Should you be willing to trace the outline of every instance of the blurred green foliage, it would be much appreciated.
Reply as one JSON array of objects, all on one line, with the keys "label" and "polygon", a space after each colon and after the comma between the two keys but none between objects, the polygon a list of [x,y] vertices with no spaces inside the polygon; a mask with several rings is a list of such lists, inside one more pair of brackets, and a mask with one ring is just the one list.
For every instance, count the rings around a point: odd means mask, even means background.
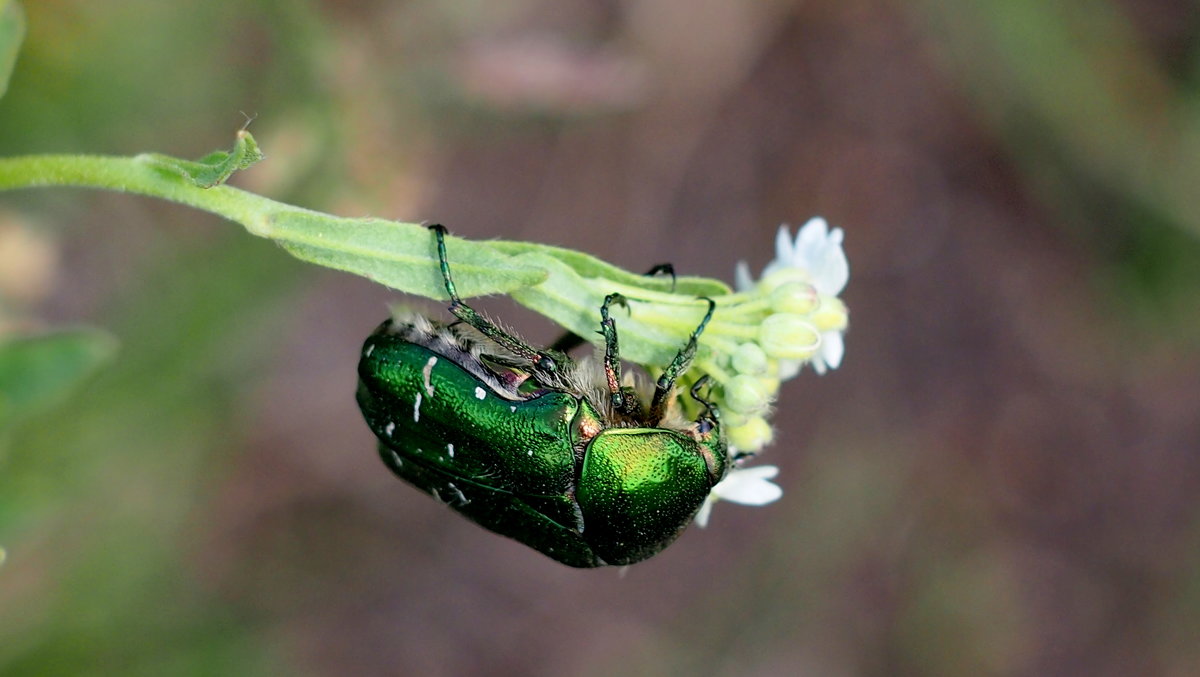
[{"label": "blurred green foliage", "polygon": [[1200,342],[1200,327],[1194,312],[1194,291],[1200,283],[1200,202],[1197,198],[1197,181],[1200,176],[1200,110],[1196,105],[1196,84],[1200,71],[1195,43],[1184,45],[1175,64],[1137,31],[1136,16],[1162,25],[1179,16],[1176,32],[1185,37],[1189,12],[1184,3],[1124,3],[1101,0],[1073,3],[1048,3],[1030,0],[965,3],[925,0],[920,16],[946,69],[972,98],[980,118],[1001,135],[1028,183],[1082,245],[1115,265],[1100,268],[1116,298],[1130,302],[1125,309],[1185,333]]},{"label": "blurred green foliage", "polygon": [[24,17],[19,4],[5,0],[1,0],[0,5],[0,97],[5,93],[17,56],[24,32]]},{"label": "blurred green foliage", "polygon": [[[153,261],[128,261],[140,284],[126,290],[104,315],[104,324],[120,341],[121,359],[112,363],[113,339],[90,329],[0,342],[0,425],[0,543],[8,549],[0,580],[0,674],[200,674],[273,672],[253,631],[253,618],[195,584],[196,509],[222,458],[236,452],[242,424],[241,393],[271,339],[270,322],[278,320],[279,301],[300,267],[269,245],[229,233],[204,247],[164,244]],[[204,145],[202,128],[224,120],[255,91],[290,97],[292,107],[310,107],[312,43],[292,42],[309,11],[264,3],[242,5],[201,4],[184,13],[156,2],[133,2],[102,9],[84,2],[57,8],[42,2],[28,7],[31,30],[8,95],[0,105],[0,152],[131,150],[141,144],[161,145],[172,136]],[[219,63],[254,63],[238,57],[246,31],[277,42],[280,59],[261,72],[265,85],[228,77]],[[0,14],[0,38],[13,36],[17,8],[11,3]],[[16,53],[0,44],[0,76]],[[69,205],[79,199],[60,195],[37,199]],[[79,214],[69,206],[55,210],[60,215]],[[107,361],[99,376],[88,376]]]},{"label": "blurred green foliage", "polygon": [[21,418],[57,402],[98,367],[110,359],[115,349],[114,340],[105,333],[92,330],[57,331],[44,336],[0,337],[0,435]]}]

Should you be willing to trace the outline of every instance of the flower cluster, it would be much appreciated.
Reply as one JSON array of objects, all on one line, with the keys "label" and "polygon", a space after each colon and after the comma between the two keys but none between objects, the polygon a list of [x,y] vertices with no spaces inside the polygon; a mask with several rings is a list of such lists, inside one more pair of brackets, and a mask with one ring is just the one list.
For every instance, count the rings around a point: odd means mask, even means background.
[{"label": "flower cluster", "polygon": [[[843,230],[830,228],[823,218],[812,218],[792,238],[786,225],[779,229],[776,240],[776,255],[756,282],[743,261],[736,269],[737,293],[720,300],[719,320],[714,320],[703,337],[712,350],[699,359],[693,373],[710,374],[722,387],[716,395],[731,448],[743,459],[752,456],[772,441],[773,433],[767,418],[781,382],[796,376],[804,364],[810,364],[819,375],[840,365],[844,351],[843,335],[848,325],[848,310],[838,297],[849,280],[849,265],[842,247]],[[778,472],[773,465],[747,468],[735,467],[714,489],[696,519],[703,526],[715,501],[726,500],[748,505],[761,505],[777,500],[783,491],[769,480]]]}]

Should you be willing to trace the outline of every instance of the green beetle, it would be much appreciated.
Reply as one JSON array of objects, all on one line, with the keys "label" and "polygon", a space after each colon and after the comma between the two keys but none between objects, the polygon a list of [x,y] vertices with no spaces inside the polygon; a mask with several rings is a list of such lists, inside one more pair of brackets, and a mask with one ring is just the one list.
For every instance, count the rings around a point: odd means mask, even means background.
[{"label": "green beetle", "polygon": [[463,303],[456,293],[445,251],[443,226],[433,226],[451,313],[461,322],[445,327],[421,317],[385,321],[364,343],[359,366],[358,404],[370,428],[380,440],[380,457],[396,474],[487,529],[515,539],[570,567],[635,564],[661,551],[683,531],[731,464],[717,408],[700,397],[703,377],[690,392],[704,410],[695,421],[682,420],[672,409],[676,378],[687,368],[696,350],[696,342],[716,307],[710,299],[707,314],[656,384],[648,407],[633,387],[622,386],[616,329],[609,307],[626,303],[618,294],[609,295],[600,310],[605,347],[603,370],[574,362],[556,349],[537,350],[501,329]]}]

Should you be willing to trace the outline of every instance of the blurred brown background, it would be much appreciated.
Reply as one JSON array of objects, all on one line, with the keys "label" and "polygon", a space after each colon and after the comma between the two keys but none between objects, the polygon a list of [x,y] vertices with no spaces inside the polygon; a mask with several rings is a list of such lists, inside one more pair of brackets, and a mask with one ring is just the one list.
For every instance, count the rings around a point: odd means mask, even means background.
[{"label": "blurred brown background", "polygon": [[[359,343],[399,297],[358,278],[305,266],[214,217],[142,198],[59,189],[0,195],[1,268],[41,261],[1,289],[7,326],[90,324],[109,329],[122,343],[117,358],[68,401],[21,426],[0,445],[0,674],[788,675],[1200,675],[1200,245],[1199,4],[1178,0],[982,1],[808,0],[472,0],[176,3],[26,0],[30,30],[9,93],[0,103],[0,153],[157,151],[194,157],[227,145],[245,110],[269,159],[233,182],[273,197],[341,215],[440,220],[465,237],[533,240],[584,250],[635,271],[668,259],[681,271],[731,279],[735,262],[767,263],[777,226],[821,214],[846,231],[851,319],[844,367],[821,378],[807,370],[781,393],[778,439],[763,461],[780,466],[785,498],[764,509],[719,504],[708,529],[692,529],[666,553],[626,570],[574,571],[470,524],[388,474],[352,401]],[[549,323],[501,299],[485,304],[538,343],[556,335]]]}]

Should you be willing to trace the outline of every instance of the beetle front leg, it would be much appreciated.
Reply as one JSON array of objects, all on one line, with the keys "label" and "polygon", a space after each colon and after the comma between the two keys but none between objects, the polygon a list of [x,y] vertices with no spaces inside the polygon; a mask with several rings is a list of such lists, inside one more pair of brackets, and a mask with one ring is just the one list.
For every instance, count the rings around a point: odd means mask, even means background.
[{"label": "beetle front leg", "polygon": [[626,416],[635,416],[640,414],[640,403],[636,394],[631,388],[626,388],[621,385],[621,369],[616,325],[609,313],[610,306],[617,305],[628,307],[627,301],[622,295],[614,293],[607,295],[601,309],[601,334],[604,338],[605,348],[604,369],[611,403],[615,411]]},{"label": "beetle front leg", "polygon": [[697,348],[697,341],[715,312],[716,304],[711,298],[701,298],[709,304],[706,314],[691,335],[687,343],[677,354],[657,381],[655,393],[650,408],[650,421],[660,421],[665,413],[668,398],[679,375],[687,369],[695,355]]}]

